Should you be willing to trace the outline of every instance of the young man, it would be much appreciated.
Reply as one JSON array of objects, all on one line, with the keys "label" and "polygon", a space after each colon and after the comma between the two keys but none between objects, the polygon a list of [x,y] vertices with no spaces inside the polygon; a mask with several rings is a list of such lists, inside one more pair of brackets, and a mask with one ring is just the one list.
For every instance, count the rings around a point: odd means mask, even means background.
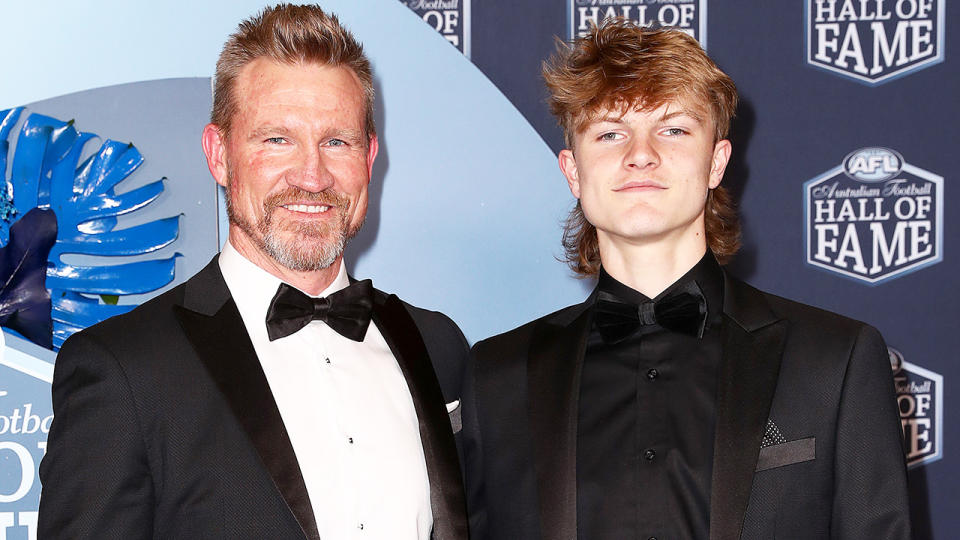
[{"label": "young man", "polygon": [[212,121],[201,137],[211,174],[226,190],[230,223],[228,243],[207,267],[180,286],[128,313],[76,334],[63,345],[56,364],[53,386],[54,420],[40,473],[43,484],[39,521],[39,538],[90,539],[178,538],[281,539],[353,538],[427,540],[431,538],[467,540],[466,515],[455,439],[445,404],[457,401],[467,347],[459,328],[442,314],[418,309],[347,275],[342,256],[344,245],[364,223],[372,164],[379,148],[373,120],[374,95],[370,65],[359,43],[331,16],[315,6],[281,5],[243,22],[226,44],[217,65]]},{"label": "young man", "polygon": [[475,538],[523,540],[625,539],[909,538],[906,479],[895,396],[885,346],[876,330],[864,324],[758,291],[728,275],[720,266],[737,250],[739,229],[730,198],[720,185],[732,149],[725,137],[738,99],[733,82],[711,61],[695,40],[678,30],[641,28],[624,20],[609,20],[561,51],[544,70],[554,112],[565,132],[567,145],[558,162],[578,203],[568,222],[563,241],[570,264],[578,274],[599,278],[595,292],[585,301],[476,344],[464,392],[465,465],[472,532]]}]

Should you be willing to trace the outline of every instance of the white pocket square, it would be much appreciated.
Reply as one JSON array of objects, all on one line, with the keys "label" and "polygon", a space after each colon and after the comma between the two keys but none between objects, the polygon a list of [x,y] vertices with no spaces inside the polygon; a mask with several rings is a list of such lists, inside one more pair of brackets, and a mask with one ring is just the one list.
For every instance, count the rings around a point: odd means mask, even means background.
[{"label": "white pocket square", "polygon": [[448,413],[451,413],[455,410],[460,406],[460,400],[458,399],[446,404],[446,409]]}]

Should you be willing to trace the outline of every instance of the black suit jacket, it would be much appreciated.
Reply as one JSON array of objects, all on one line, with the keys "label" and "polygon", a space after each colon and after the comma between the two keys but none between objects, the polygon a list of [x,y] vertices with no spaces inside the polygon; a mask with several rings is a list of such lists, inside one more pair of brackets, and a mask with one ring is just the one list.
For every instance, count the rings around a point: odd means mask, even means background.
[{"label": "black suit jacket", "polygon": [[[710,536],[711,540],[788,538],[905,539],[910,537],[905,468],[898,414],[887,351],[878,331],[862,323],[761,292],[726,276],[723,327],[723,353],[716,400],[717,414],[710,502]],[[464,391],[464,461],[472,532],[475,538],[522,540],[576,540],[576,481],[577,418],[580,374],[592,318],[592,298],[475,345]],[[760,449],[770,419],[788,441]]]},{"label": "black suit jacket", "polygon": [[[39,474],[43,485],[38,528],[39,539],[109,539],[172,538],[195,539],[319,539],[316,522],[294,451],[259,362],[216,259],[191,279],[128,313],[79,332],[64,343],[56,362],[53,385],[54,417]],[[433,539],[467,539],[465,506],[455,439],[444,403],[458,400],[467,346],[460,329],[446,316],[405,305],[395,296],[376,291],[373,318],[400,365],[415,406],[428,473],[434,522]]]}]

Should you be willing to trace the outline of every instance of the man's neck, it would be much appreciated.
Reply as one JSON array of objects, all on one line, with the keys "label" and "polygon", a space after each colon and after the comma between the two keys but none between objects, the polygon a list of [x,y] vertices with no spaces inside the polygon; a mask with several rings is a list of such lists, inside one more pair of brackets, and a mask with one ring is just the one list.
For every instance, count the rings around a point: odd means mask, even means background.
[{"label": "man's neck", "polygon": [[706,244],[701,234],[698,241],[680,244],[663,242],[638,245],[600,240],[599,244],[601,261],[604,269],[611,277],[652,299],[660,294],[697,264],[706,252]]},{"label": "man's neck", "polygon": [[281,265],[275,260],[237,235],[229,235],[228,240],[236,251],[255,265],[286,283],[300,290],[309,295],[316,296],[326,289],[337,277],[342,261],[342,256],[338,257],[331,265],[326,268],[314,271],[296,271]]}]

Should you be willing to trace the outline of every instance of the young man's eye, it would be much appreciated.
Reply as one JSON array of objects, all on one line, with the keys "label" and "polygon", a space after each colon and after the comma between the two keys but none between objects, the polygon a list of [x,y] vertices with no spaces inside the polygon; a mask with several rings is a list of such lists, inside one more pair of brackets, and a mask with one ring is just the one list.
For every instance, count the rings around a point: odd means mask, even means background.
[{"label": "young man's eye", "polygon": [[614,132],[608,132],[600,135],[599,138],[601,140],[615,140],[618,138],[618,134]]},{"label": "young man's eye", "polygon": [[667,128],[669,129],[665,130],[665,134],[666,134],[670,136],[678,136],[683,135],[687,132],[682,128]]}]

